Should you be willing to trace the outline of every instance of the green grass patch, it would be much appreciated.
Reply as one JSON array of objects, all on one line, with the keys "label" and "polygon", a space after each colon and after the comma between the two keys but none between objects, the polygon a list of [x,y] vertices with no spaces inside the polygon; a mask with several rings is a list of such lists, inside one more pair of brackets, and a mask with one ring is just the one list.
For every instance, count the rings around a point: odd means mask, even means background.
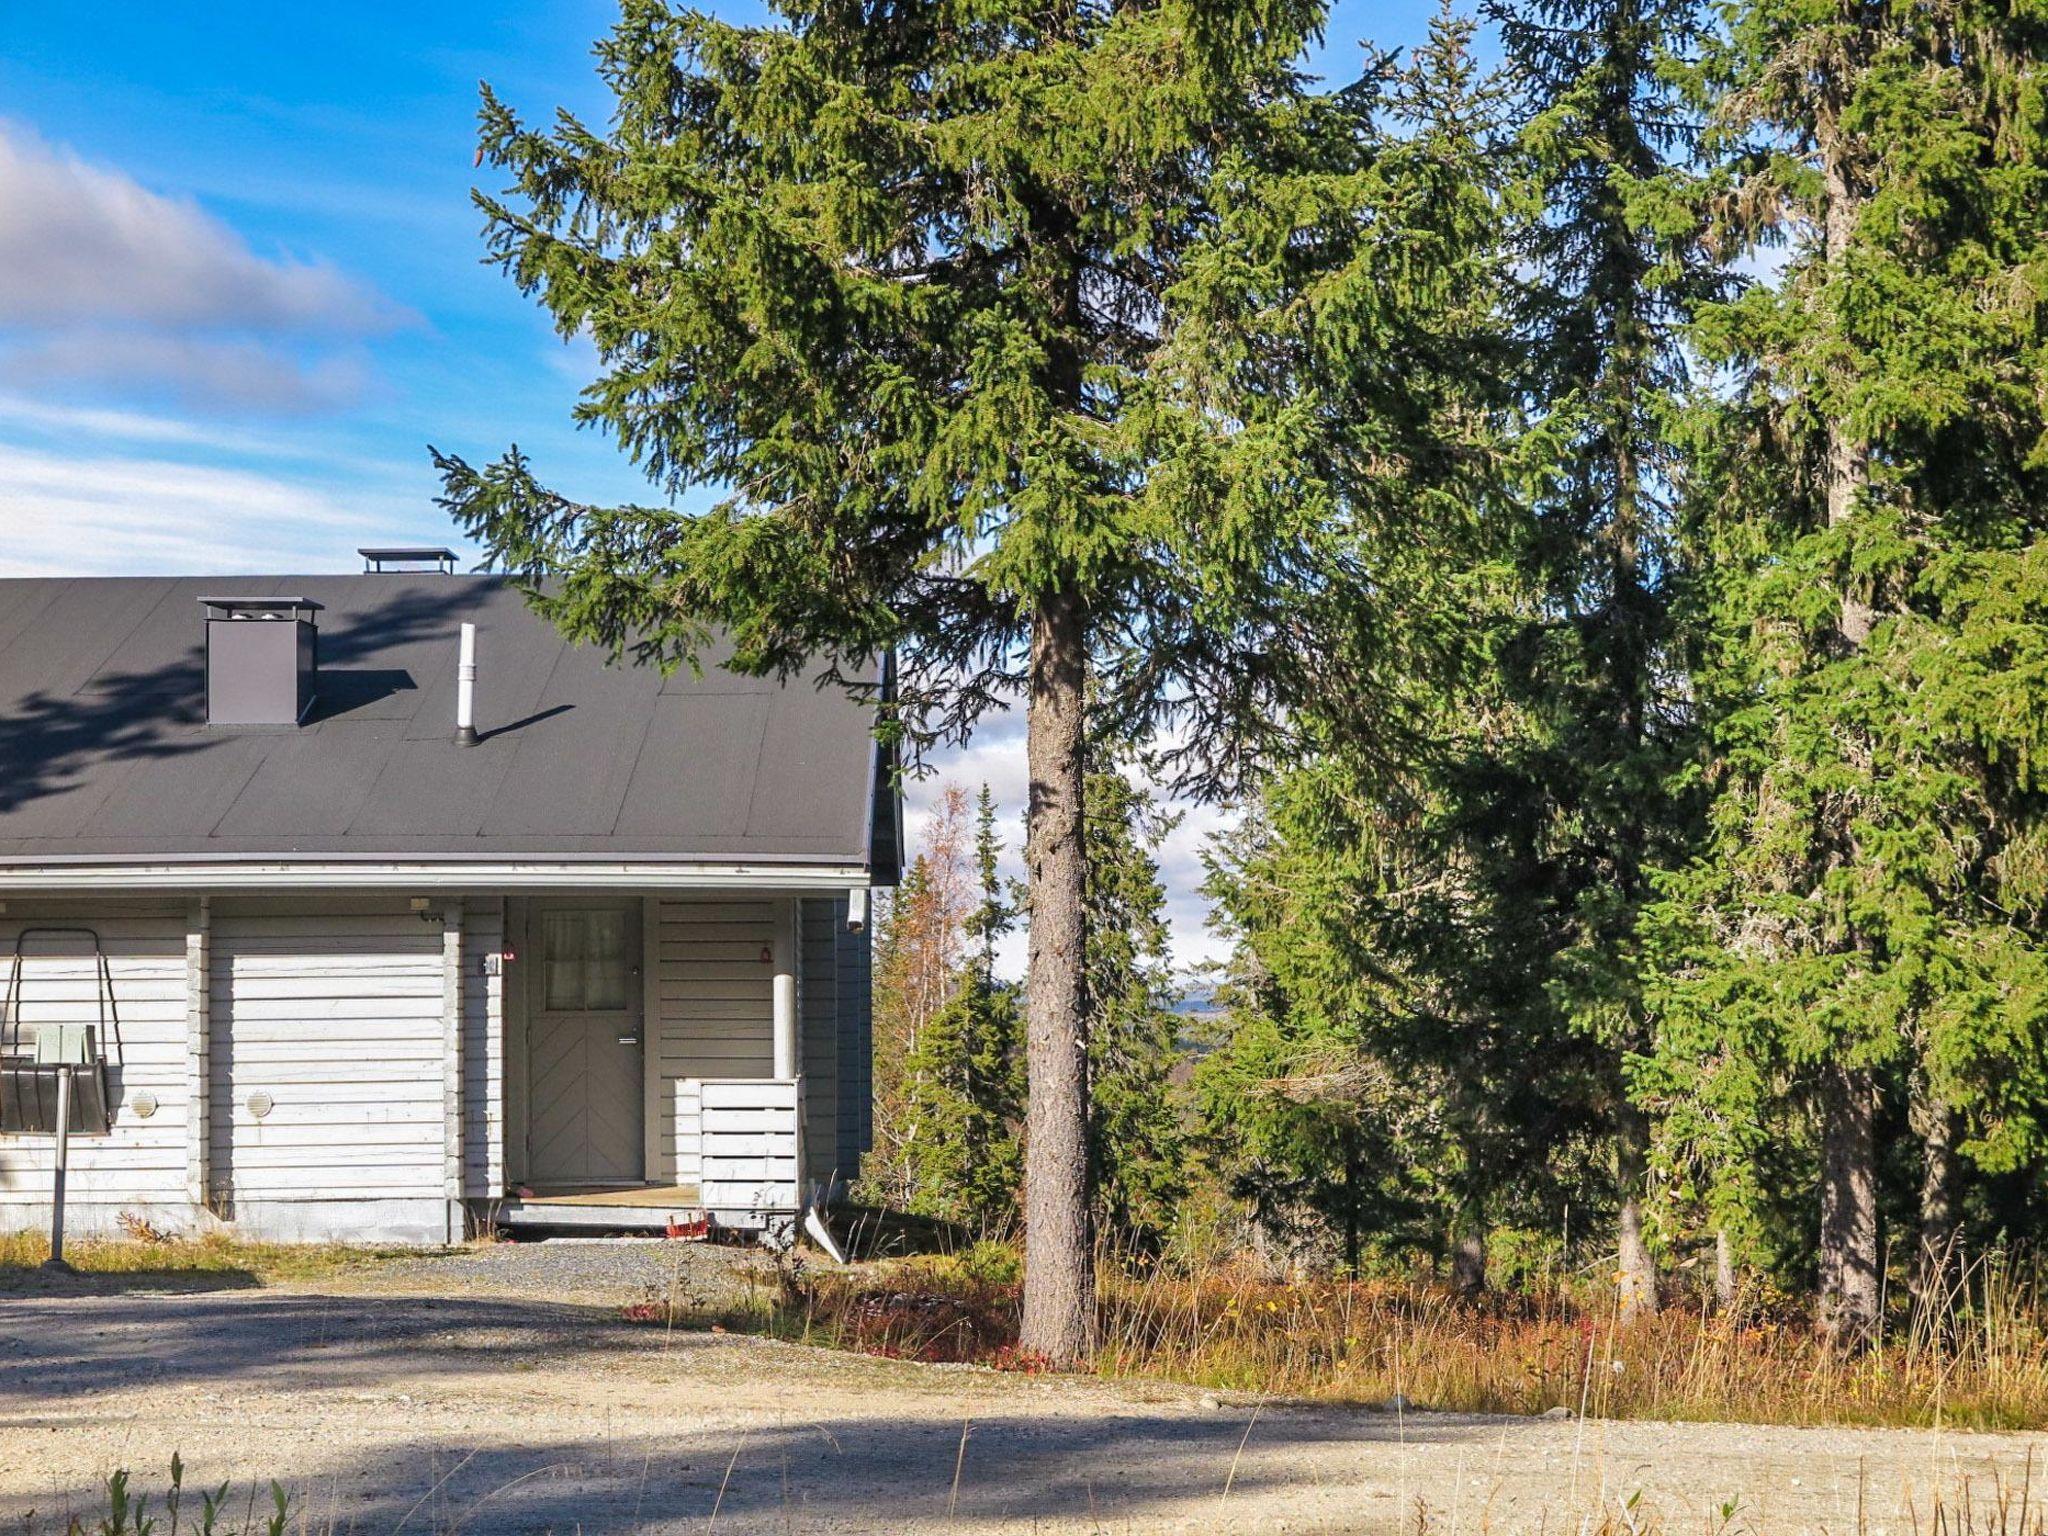
[{"label": "green grass patch", "polygon": [[[216,1233],[193,1238],[161,1237],[115,1240],[67,1239],[64,1257],[82,1279],[205,1283],[254,1286],[323,1279],[367,1271],[383,1260],[419,1256],[421,1250],[362,1247],[338,1244],[251,1243]],[[40,1233],[0,1234],[0,1291],[40,1288],[55,1278],[42,1268],[49,1255],[49,1240]]]}]

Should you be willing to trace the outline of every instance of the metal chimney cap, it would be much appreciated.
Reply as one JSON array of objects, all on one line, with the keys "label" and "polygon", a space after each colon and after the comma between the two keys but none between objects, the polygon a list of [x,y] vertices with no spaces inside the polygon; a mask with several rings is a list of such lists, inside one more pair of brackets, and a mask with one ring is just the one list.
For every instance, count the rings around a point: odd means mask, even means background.
[{"label": "metal chimney cap", "polygon": [[358,548],[357,553],[364,560],[366,573],[380,572],[388,565],[434,564],[445,573],[452,574],[458,557],[454,550],[437,546],[373,546]]},{"label": "metal chimney cap", "polygon": [[197,600],[202,606],[228,613],[289,613],[322,611],[324,605],[317,601],[300,596],[272,597],[246,596],[201,596]]}]

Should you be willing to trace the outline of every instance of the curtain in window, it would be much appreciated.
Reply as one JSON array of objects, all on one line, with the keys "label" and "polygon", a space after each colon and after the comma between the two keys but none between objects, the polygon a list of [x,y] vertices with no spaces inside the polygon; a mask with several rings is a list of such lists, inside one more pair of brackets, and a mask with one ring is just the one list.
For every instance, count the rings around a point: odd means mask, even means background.
[{"label": "curtain in window", "polygon": [[545,1007],[551,1011],[588,1011],[621,1010],[627,1006],[630,966],[627,950],[627,914],[617,910],[557,911],[543,913],[544,981]]}]

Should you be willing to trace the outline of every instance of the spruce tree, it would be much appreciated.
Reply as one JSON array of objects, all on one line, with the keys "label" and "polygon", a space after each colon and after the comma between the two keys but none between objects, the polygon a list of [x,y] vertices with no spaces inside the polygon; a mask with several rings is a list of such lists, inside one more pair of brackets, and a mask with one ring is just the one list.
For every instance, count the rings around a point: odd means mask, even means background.
[{"label": "spruce tree", "polygon": [[1186,1184],[1184,1124],[1173,1075],[1183,1059],[1169,955],[1165,900],[1155,850],[1176,820],[1159,812],[1150,792],[1133,784],[1114,764],[1099,764],[1089,776],[1086,984],[1093,1028],[1089,1041],[1091,1162],[1098,1224],[1113,1245],[1134,1252],[1155,1251],[1171,1229]]},{"label": "spruce tree", "polygon": [[1749,0],[1732,15],[1721,120],[1734,232],[1782,263],[1777,275],[1700,317],[1697,345],[1732,381],[1703,411],[1692,517],[1711,583],[1702,587],[1700,691],[1714,718],[1712,845],[1672,879],[1650,959],[1662,1038],[1645,1084],[1667,1100],[1675,1148],[1711,1170],[1726,1204],[1755,1211],[1767,1194],[1769,1137],[1798,1125],[1784,1104],[1814,1117],[1820,1322],[1838,1338],[1864,1340],[1880,1323],[1882,1137],[1900,1122],[1923,1126],[1925,1215],[1946,1222],[1955,1157],[1990,1173],[2026,1164],[2043,1150],[2045,960],[2039,934],[2044,635],[2042,287],[2040,23],[1990,3],[1914,9],[1852,0]]},{"label": "spruce tree", "polygon": [[878,914],[872,984],[874,1145],[863,1160],[864,1195],[882,1205],[915,1207],[918,1184],[916,1121],[909,1110],[926,1036],[958,992],[971,909],[964,818],[967,797],[957,786],[945,786],[936,797],[915,858]]},{"label": "spruce tree", "polygon": [[995,944],[1015,921],[998,870],[1001,851],[990,788],[983,784],[978,800],[973,856],[981,898],[964,923],[972,948],[950,997],[922,1031],[906,1065],[907,1088],[902,1109],[910,1210],[969,1224],[989,1234],[1005,1230],[1014,1219],[1022,1156],[1020,1133],[1024,1102],[1022,1037],[1016,987],[995,974]]},{"label": "spruce tree", "polygon": [[1404,686],[1376,697],[1370,710],[1329,710],[1319,752],[1266,783],[1246,831],[1219,850],[1210,889],[1235,940],[1228,1040],[1198,1074],[1205,1122],[1242,1190],[1275,1215],[1292,1206],[1318,1211],[1335,1229],[1345,1261],[1355,1265],[1369,1237],[1442,1256],[1463,1290],[1487,1285],[1489,1230],[1506,1221],[1559,1227],[1559,1168],[1577,1159],[1596,1083],[1615,1081],[1617,1051],[1570,1024],[1551,996],[1558,952],[1571,942],[1576,899],[1593,882],[1559,846],[1584,800],[1548,709],[1556,683],[1528,654],[1557,624],[1534,534],[1548,528],[1562,545],[1561,516],[1532,529],[1509,438],[1538,438],[1558,457],[1592,434],[1571,411],[1529,426],[1510,403],[1531,396],[1528,301],[1506,281],[1511,261],[1538,282],[1521,227],[1502,131],[1503,83],[1474,64],[1470,24],[1443,13],[1397,92],[1418,138],[1458,162],[1466,192],[1486,205],[1473,219],[1460,386],[1465,406],[1489,431],[1470,445],[1464,488],[1476,513],[1463,542],[1431,552],[1446,574],[1404,610]]},{"label": "spruce tree", "polygon": [[[1326,609],[1401,600],[1399,559],[1423,551],[1446,469],[1442,317],[1458,311],[1473,202],[1456,162],[1378,130],[1371,86],[1315,95],[1294,64],[1324,19],[1320,0],[1150,0],[1144,4],[782,5],[760,26],[633,0],[597,53],[616,111],[602,131],[565,116],[542,132],[486,92],[481,152],[513,185],[480,200],[492,254],[568,335],[588,335],[602,364],[577,417],[610,433],[666,497],[710,487],[713,505],[583,506],[546,489],[516,449],[484,469],[441,455],[445,504],[498,564],[533,579],[539,606],[569,633],[669,665],[696,660],[719,631],[738,671],[788,674],[822,656],[855,686],[893,649],[900,664],[886,727],[911,746],[963,736],[988,709],[1021,700],[1029,726],[1029,1081],[1023,1348],[1064,1367],[1087,1356],[1095,1330],[1087,1169],[1084,786],[1091,678],[1097,713],[1135,736],[1178,716],[1183,781],[1213,788],[1330,655],[1311,639]],[[1362,689],[1386,660],[1365,646],[1346,657]]]},{"label": "spruce tree", "polygon": [[1568,1024],[1604,1047],[1591,1108],[1614,1142],[1618,1278],[1623,1319],[1657,1308],[1657,1280],[1644,1225],[1650,1137],[1625,1080],[1625,1061],[1649,1046],[1635,935],[1654,869],[1677,861],[1690,831],[1689,801],[1673,792],[1690,722],[1670,683],[1680,672],[1670,611],[1681,568],[1670,490],[1678,474],[1675,425],[1688,384],[1682,333],[1693,308],[1720,285],[1703,245],[1692,104],[1684,90],[1703,32],[1698,0],[1537,0],[1493,7],[1519,94],[1519,147],[1534,206],[1523,228],[1518,321],[1527,352],[1529,518],[1522,560],[1533,611],[1512,621],[1499,651],[1506,693],[1522,707],[1510,740],[1493,753],[1496,797],[1540,821],[1538,871],[1514,871],[1522,899],[1543,906],[1550,950],[1528,984],[1547,993]]}]

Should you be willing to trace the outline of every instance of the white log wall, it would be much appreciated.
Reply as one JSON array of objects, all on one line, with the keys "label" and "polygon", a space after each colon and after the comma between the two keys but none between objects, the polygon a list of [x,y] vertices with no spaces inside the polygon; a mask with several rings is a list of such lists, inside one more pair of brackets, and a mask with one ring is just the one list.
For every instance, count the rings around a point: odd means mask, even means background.
[{"label": "white log wall", "polygon": [[[96,928],[109,956],[117,1004],[122,1065],[110,1075],[109,1092],[118,1102],[112,1135],[72,1138],[68,1188],[70,1200],[80,1206],[122,1207],[149,1216],[188,1211],[188,903],[176,902],[23,907],[13,902],[0,918],[0,946],[9,960],[22,927],[83,924]],[[25,1043],[33,1039],[35,1021],[90,1024],[98,1022],[96,965],[87,951],[69,939],[44,944],[24,963]],[[19,1208],[9,1226],[35,1225],[34,1210],[49,1203],[52,1138],[0,1136],[0,1209]],[[147,1118],[133,1109],[145,1093],[157,1103]]]},{"label": "white log wall", "polygon": [[[211,923],[210,1187],[221,1201],[375,1198],[446,1198],[444,930],[441,921],[425,921],[403,902],[287,913],[215,901]],[[270,1112],[259,1117],[251,1106],[259,1094],[270,1097]]]},{"label": "white log wall", "polygon": [[464,1187],[468,1198],[502,1198],[506,1185],[506,1048],[504,979],[500,967],[486,962],[506,949],[505,901],[500,897],[473,898],[466,904],[463,953],[463,1073]]},{"label": "white log wall", "polygon": [[[329,1205],[328,1223],[346,1232],[345,1202],[379,1203],[391,1219],[364,1217],[364,1227],[417,1232],[433,1202],[498,1199],[521,1173],[517,1142],[523,1133],[521,968],[504,977],[490,958],[524,943],[502,896],[468,896],[454,907],[437,898],[426,921],[400,892],[324,897],[313,894],[13,903],[0,913],[0,953],[10,952],[20,927],[86,923],[102,933],[113,969],[125,1062],[116,1077],[114,1133],[74,1139],[70,1191],[80,1231],[108,1227],[120,1211],[201,1227],[209,1206],[230,1218],[266,1207]],[[704,1181],[703,1114],[708,1084],[757,1083],[772,1076],[773,958],[783,898],[650,898],[644,905],[651,1179],[688,1185]],[[842,901],[808,898],[798,909],[807,1179],[845,1178],[865,1136],[847,1113],[849,1092],[866,1083],[865,1039],[841,1038],[865,967],[849,967]],[[66,954],[33,956],[26,969],[28,1018],[93,1023],[93,963],[71,945]],[[0,1136],[0,1226],[35,1225],[49,1197],[50,1140]],[[291,1217],[270,1230],[314,1234],[319,1225]],[[781,1167],[740,1172],[780,1187]],[[250,1109],[256,1094],[270,1097],[267,1116]],[[460,1010],[450,1062],[451,1001]],[[156,1102],[148,1117],[135,1112],[143,1093]]]}]

